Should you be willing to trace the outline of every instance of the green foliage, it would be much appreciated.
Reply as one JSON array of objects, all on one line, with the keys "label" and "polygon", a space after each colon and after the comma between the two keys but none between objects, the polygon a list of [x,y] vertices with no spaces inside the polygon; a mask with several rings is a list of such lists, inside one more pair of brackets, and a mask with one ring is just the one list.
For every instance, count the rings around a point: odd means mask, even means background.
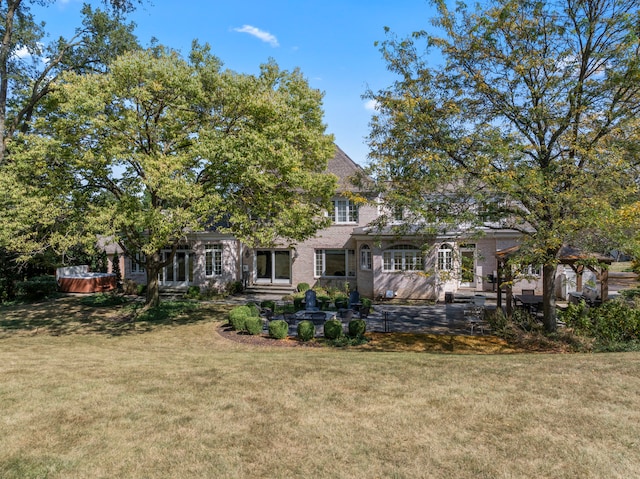
[{"label": "green foliage", "polygon": [[361,319],[355,319],[348,322],[348,335],[353,338],[361,337],[365,335],[366,329],[366,322]]},{"label": "green foliage", "polygon": [[245,328],[245,319],[253,315],[249,306],[244,305],[232,308],[228,315],[229,322],[232,328],[237,331],[243,331]]},{"label": "green foliage", "polygon": [[326,339],[330,340],[334,340],[340,338],[343,334],[343,329],[341,321],[336,319],[332,319],[324,322],[324,335]]},{"label": "green foliage", "polygon": [[296,311],[301,310],[303,306],[304,296],[304,295],[298,293],[294,295],[293,300],[294,307]]},{"label": "green foliage", "polygon": [[302,282],[297,285],[297,291],[300,292],[304,293],[306,291],[310,289],[310,285],[308,283]]},{"label": "green foliage", "polygon": [[268,330],[270,336],[276,339],[285,339],[288,335],[288,325],[286,321],[282,320],[274,320],[269,322]]},{"label": "green foliage", "polygon": [[[239,74],[221,68],[221,62],[210,53],[209,47],[195,44],[188,58],[161,46],[123,54],[110,64],[109,72],[98,75],[66,74],[51,94],[56,106],[35,121],[33,134],[22,136],[12,148],[16,181],[26,188],[38,177],[40,183],[29,192],[44,203],[52,197],[62,202],[57,206],[75,217],[77,225],[114,238],[128,253],[139,252],[146,256],[145,268],[150,278],[159,273],[161,250],[179,245],[185,230],[199,231],[218,223],[220,232],[231,234],[248,244],[269,243],[278,240],[304,241],[330,222],[317,213],[327,207],[336,185],[336,177],[325,173],[326,165],[335,152],[332,136],[325,134],[320,91],[312,89],[299,71],[282,71],[273,61],[262,66],[258,75]],[[156,304],[159,300],[156,282],[149,282],[148,303]]]},{"label": "green foliage", "polygon": [[[178,317],[184,314],[197,310],[200,306],[195,303],[187,301],[166,301],[158,306],[148,308],[141,310],[136,319],[137,322],[148,322],[163,323],[173,321]],[[133,307],[137,308],[139,304],[134,304]]]},{"label": "green foliage", "polygon": [[258,317],[260,314],[260,308],[257,304],[253,302],[250,302],[246,305],[249,309],[249,315],[251,316]]},{"label": "green foliage", "polygon": [[315,326],[312,321],[304,320],[297,324],[297,336],[303,341],[308,341],[314,338],[315,334]]},{"label": "green foliage", "polygon": [[273,312],[274,312],[276,308],[276,304],[275,301],[271,300],[265,300],[261,302],[260,307],[263,308],[268,308]]},{"label": "green foliage", "polygon": [[[638,123],[636,110],[640,89],[640,56],[637,47],[638,2],[621,0],[573,2],[525,2],[514,0],[470,3],[437,1],[436,28],[421,30],[402,40],[393,35],[379,45],[389,70],[398,75],[389,88],[367,94],[377,105],[369,137],[372,161],[369,172],[390,213],[400,208],[407,213],[405,224],[414,235],[417,228],[430,237],[454,229],[470,233],[491,221],[493,227],[513,228],[524,235],[517,260],[524,264],[543,264],[545,272],[545,327],[555,330],[555,314],[551,304],[557,255],[562,245],[569,244],[589,251],[605,251],[626,243],[630,229],[614,221],[621,207],[639,200],[640,190],[635,173]],[[389,214],[376,221],[379,227],[388,226],[393,218]],[[442,61],[430,62],[432,56],[442,54]]]},{"label": "green foliage", "polygon": [[16,285],[16,289],[19,297],[22,297],[29,300],[38,300],[53,296],[57,291],[57,284],[55,276],[37,276],[24,281],[18,282]]},{"label": "green foliage", "polygon": [[336,309],[344,309],[348,307],[348,297],[343,295],[344,294],[339,294],[334,297],[334,302]]},{"label": "green foliage", "polygon": [[262,333],[263,327],[263,322],[262,318],[254,316],[250,316],[245,318],[244,325],[244,330],[248,332],[251,335],[257,335]]},{"label": "green foliage", "polygon": [[573,328],[577,333],[592,337],[603,347],[609,347],[614,344],[631,343],[636,343],[640,341],[640,310],[631,306],[624,301],[616,299],[604,302],[601,306],[590,308],[583,302],[577,305],[572,304],[562,313],[561,318],[567,326]]},{"label": "green foliage", "polygon": [[242,293],[243,289],[243,285],[241,281],[232,281],[234,282],[229,282],[226,287],[227,294],[234,295]]},{"label": "green foliage", "polygon": [[108,293],[97,293],[92,295],[81,298],[80,303],[87,306],[100,307],[110,307],[119,305],[127,303],[128,299],[118,294]]},{"label": "green foliage", "polygon": [[193,285],[191,286],[190,286],[185,294],[185,298],[190,299],[199,299],[201,294],[200,287],[198,286]]},{"label": "green foliage", "polygon": [[116,279],[116,283],[119,288],[122,282],[122,274],[120,264],[120,257],[117,251],[116,251],[113,256],[112,261],[112,273],[115,275]]}]

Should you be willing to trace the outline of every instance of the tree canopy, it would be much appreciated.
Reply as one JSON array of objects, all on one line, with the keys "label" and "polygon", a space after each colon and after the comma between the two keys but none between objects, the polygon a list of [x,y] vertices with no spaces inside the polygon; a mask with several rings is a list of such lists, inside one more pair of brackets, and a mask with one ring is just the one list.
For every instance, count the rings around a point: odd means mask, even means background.
[{"label": "tree canopy", "polygon": [[300,71],[284,72],[273,62],[262,65],[258,75],[239,74],[222,68],[220,62],[204,47],[196,43],[188,59],[162,47],[122,54],[104,73],[65,73],[58,81],[46,114],[35,121],[32,132],[12,143],[14,168],[22,182],[34,189],[33,196],[57,204],[56,214],[76,225],[75,232],[100,233],[113,236],[131,258],[142,252],[147,276],[149,304],[158,304],[158,273],[173,257],[163,257],[162,250],[176,250],[189,233],[214,226],[252,245],[271,245],[279,241],[301,241],[313,235],[326,222],[317,214],[327,206],[335,187],[335,177],[324,173],[328,159],[335,153],[332,137],[325,134],[320,92],[310,88]]},{"label": "tree canopy", "polygon": [[471,9],[461,3],[452,11],[444,0],[436,2],[439,11],[430,31],[415,32],[410,38],[399,39],[390,34],[380,47],[388,67],[399,79],[389,88],[366,94],[377,102],[378,110],[372,121],[370,139],[372,165],[370,170],[391,206],[406,208],[422,219],[425,227],[467,231],[480,227],[516,229],[523,234],[523,247],[516,261],[544,265],[545,327],[555,329],[554,283],[558,252],[563,244],[587,248],[606,248],[617,238],[613,229],[623,206],[638,199],[637,113],[640,107],[639,2],[628,0],[580,0],[532,1],[501,0]]}]

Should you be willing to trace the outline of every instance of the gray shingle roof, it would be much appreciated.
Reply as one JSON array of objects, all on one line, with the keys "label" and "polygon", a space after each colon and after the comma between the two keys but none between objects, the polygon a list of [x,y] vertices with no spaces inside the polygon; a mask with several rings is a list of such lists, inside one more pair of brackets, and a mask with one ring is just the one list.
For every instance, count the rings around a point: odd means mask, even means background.
[{"label": "gray shingle roof", "polygon": [[338,177],[338,191],[357,191],[361,189],[351,183],[350,178],[358,174],[362,174],[363,172],[362,168],[351,159],[339,146],[335,145],[336,149],[336,152],[333,158],[328,161],[327,172],[332,173]]}]

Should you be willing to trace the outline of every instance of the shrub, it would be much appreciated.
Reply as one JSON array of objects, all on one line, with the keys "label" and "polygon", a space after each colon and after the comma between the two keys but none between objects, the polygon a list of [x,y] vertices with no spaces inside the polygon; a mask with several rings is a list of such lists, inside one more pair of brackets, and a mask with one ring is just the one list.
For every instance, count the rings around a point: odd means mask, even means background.
[{"label": "shrub", "polygon": [[143,296],[146,294],[147,286],[148,285],[141,284],[137,284],[136,288],[136,292],[138,296]]},{"label": "shrub", "polygon": [[189,287],[185,295],[185,298],[190,299],[198,299],[200,296],[200,287],[194,285]]},{"label": "shrub", "polygon": [[600,307],[590,308],[583,303],[576,305],[570,304],[560,317],[568,326],[573,328],[576,333],[592,337],[601,345],[636,342],[640,340],[640,310],[633,308],[622,300],[613,300],[603,303]]},{"label": "shrub", "polygon": [[232,309],[229,313],[229,322],[232,328],[237,331],[243,331],[245,327],[245,322],[246,318],[251,316],[251,309],[247,306],[237,306]]},{"label": "shrub", "polygon": [[288,333],[288,325],[286,321],[282,320],[274,320],[269,323],[269,335],[276,339],[283,339],[287,337]]},{"label": "shrub", "polygon": [[259,317],[260,313],[260,307],[256,304],[252,302],[247,303],[247,305],[249,309],[249,316]]},{"label": "shrub", "polygon": [[334,297],[334,302],[337,309],[344,309],[348,307],[348,299],[346,296],[342,295],[338,295]]},{"label": "shrub", "polygon": [[275,301],[271,300],[265,300],[261,302],[260,307],[263,308],[267,308],[275,312],[276,305]]},{"label": "shrub", "polygon": [[226,285],[226,289],[228,294],[233,295],[241,293],[244,290],[243,285],[241,281],[233,281],[235,282],[230,282]]},{"label": "shrub", "polygon": [[348,333],[350,337],[355,338],[364,336],[366,329],[366,322],[361,319],[355,319],[348,322]]},{"label": "shrub", "polygon": [[297,291],[300,292],[304,292],[310,289],[310,285],[307,283],[306,283],[302,282],[304,283],[299,283],[297,286]]},{"label": "shrub", "polygon": [[335,319],[325,321],[324,326],[324,335],[326,339],[333,340],[337,339],[341,337],[343,333],[342,325],[341,321]]},{"label": "shrub", "polygon": [[263,327],[263,323],[262,318],[253,316],[245,317],[244,325],[244,329],[250,334],[255,335],[261,334]]},{"label": "shrub", "polygon": [[30,300],[36,300],[45,298],[56,293],[57,289],[57,284],[55,276],[37,276],[24,281],[17,283],[16,287],[19,296],[22,296]]},{"label": "shrub", "polygon": [[304,296],[297,295],[293,297],[293,299],[294,307],[296,311],[302,309],[302,304],[304,300]]},{"label": "shrub", "polygon": [[304,320],[299,323],[297,327],[297,334],[299,338],[303,341],[308,341],[314,338],[315,334],[315,327],[312,321]]},{"label": "shrub", "polygon": [[361,303],[363,307],[366,307],[371,308],[372,306],[372,300],[368,298],[363,298],[365,297],[361,298]]}]

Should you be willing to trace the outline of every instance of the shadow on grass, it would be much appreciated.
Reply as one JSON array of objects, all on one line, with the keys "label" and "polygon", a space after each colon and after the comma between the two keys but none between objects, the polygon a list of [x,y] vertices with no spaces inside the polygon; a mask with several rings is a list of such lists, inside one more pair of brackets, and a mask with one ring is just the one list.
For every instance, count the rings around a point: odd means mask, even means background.
[{"label": "shadow on grass", "polygon": [[465,354],[499,354],[525,352],[525,349],[515,346],[500,338],[488,335],[479,336],[459,335],[412,333],[367,333],[368,342],[358,348],[364,351],[384,351],[423,352]]},{"label": "shadow on grass", "polygon": [[204,321],[225,319],[228,307],[224,305],[208,304],[186,301],[165,301],[158,308],[144,309],[143,304],[136,299],[127,299],[116,304],[107,304],[102,300],[94,301],[86,297],[65,297],[50,301],[4,307],[0,307],[0,338],[12,336],[42,334],[57,336],[64,335],[101,334],[115,336],[146,333],[160,327],[177,326]]}]

